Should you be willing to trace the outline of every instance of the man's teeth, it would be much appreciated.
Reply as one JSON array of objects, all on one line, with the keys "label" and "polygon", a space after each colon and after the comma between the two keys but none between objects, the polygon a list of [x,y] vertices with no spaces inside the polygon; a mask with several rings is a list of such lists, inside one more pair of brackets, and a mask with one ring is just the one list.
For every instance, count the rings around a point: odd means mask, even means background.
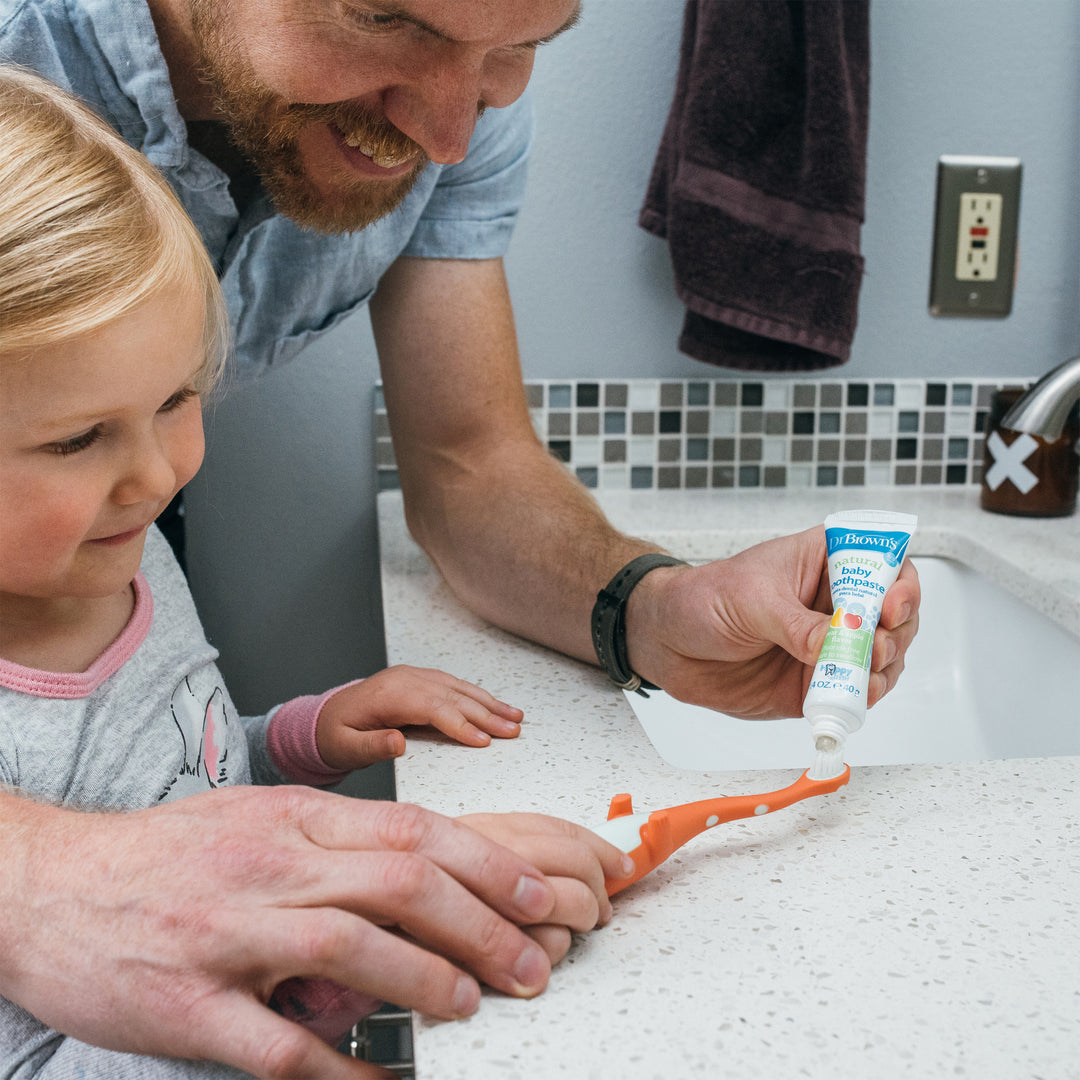
[{"label": "man's teeth", "polygon": [[344,141],[348,146],[358,149],[381,167],[386,168],[395,167],[409,161],[412,155],[408,153],[404,153],[397,155],[377,154],[374,147],[365,141],[362,135],[344,135]]}]

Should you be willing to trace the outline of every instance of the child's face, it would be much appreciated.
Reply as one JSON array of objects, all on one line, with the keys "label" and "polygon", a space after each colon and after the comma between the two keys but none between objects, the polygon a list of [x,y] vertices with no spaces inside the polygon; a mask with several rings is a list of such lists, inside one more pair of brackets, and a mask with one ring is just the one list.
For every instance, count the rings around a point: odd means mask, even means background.
[{"label": "child's face", "polygon": [[117,321],[86,335],[19,354],[0,355],[0,595],[45,598],[109,596],[127,587],[138,569],[148,526],[199,468],[204,448],[200,401],[192,382],[203,363],[203,299],[191,290],[168,290]]}]

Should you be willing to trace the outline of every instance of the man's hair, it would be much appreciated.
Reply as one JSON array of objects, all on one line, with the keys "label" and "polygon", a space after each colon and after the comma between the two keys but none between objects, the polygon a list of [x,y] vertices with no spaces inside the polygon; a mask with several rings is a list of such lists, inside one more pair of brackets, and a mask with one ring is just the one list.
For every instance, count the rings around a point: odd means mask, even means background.
[{"label": "man's hair", "polygon": [[108,325],[169,287],[190,287],[205,297],[204,343],[206,360],[199,377],[199,390],[210,390],[220,374],[228,351],[228,319],[216,273],[195,227],[166,182],[140,153],[126,144],[104,121],[70,94],[35,73],[17,66],[0,66],[0,353],[54,343]]}]

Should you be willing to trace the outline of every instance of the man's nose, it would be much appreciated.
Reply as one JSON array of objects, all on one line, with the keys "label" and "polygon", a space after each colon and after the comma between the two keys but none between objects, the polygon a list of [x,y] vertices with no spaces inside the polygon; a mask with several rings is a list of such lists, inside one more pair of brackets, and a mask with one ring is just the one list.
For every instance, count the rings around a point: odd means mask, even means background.
[{"label": "man's nose", "polygon": [[440,164],[455,164],[465,157],[480,113],[484,106],[505,107],[517,99],[524,90],[531,72],[531,62],[508,65],[489,62],[487,58],[470,56],[468,49],[451,45],[410,82],[390,88],[384,93],[383,108],[386,118],[406,135],[421,146],[431,161]]}]

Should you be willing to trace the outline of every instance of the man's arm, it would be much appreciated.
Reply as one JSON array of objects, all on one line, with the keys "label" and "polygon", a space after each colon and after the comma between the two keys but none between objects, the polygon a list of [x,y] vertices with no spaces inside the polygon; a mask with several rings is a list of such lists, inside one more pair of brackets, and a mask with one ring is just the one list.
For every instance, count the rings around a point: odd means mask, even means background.
[{"label": "man's arm", "polygon": [[[597,593],[625,563],[654,546],[622,535],[611,527],[588,492],[543,447],[533,432],[523,392],[510,300],[500,260],[467,261],[400,258],[385,275],[370,306],[409,529],[468,607],[496,624],[578,658],[595,663],[589,620]],[[744,716],[798,716],[811,669],[826,634],[829,605],[823,531],[818,529],[749,549],[738,557],[700,567],[660,568],[649,573],[631,595],[625,618],[629,655],[634,671],[678,697]],[[914,568],[906,564],[887,598],[875,640],[869,699],[873,703],[896,683],[918,624],[919,587]]]},{"label": "man's arm", "polygon": [[461,824],[407,804],[358,800],[302,787],[235,787],[210,791],[146,810],[127,813],[86,813],[40,804],[0,787],[0,993],[58,1031],[97,1046],[121,1052],[219,1060],[261,1077],[331,1080],[372,1076],[371,1069],[337,1054],[316,1036],[265,1007],[275,986],[293,976],[320,977],[443,1019],[471,1015],[481,1000],[477,979],[519,997],[541,992],[566,942],[551,939],[550,926],[583,931],[611,914],[602,879],[624,873],[622,854],[586,831],[554,819],[504,816],[500,841],[547,852],[548,877],[521,856]]},{"label": "man's arm", "polygon": [[597,592],[628,560],[655,547],[623,536],[611,527],[588,492],[545,450],[533,431],[524,395],[511,307],[501,260],[438,260],[401,258],[384,276],[370,306],[409,529],[460,598],[474,611],[498,625],[583,660],[595,662],[589,629],[591,608]]}]

